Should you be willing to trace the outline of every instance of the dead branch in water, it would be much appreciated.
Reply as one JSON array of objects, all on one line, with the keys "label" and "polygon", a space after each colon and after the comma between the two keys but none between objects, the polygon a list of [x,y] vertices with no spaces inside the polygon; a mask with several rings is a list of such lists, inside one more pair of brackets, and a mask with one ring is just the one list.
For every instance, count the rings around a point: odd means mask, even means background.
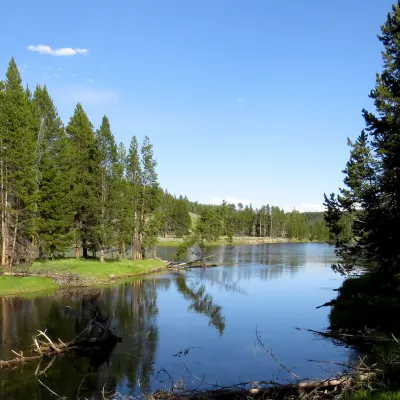
[{"label": "dead branch in water", "polygon": [[361,331],[349,333],[348,331],[343,332],[339,331],[338,332],[330,331],[318,331],[310,329],[295,328],[295,329],[307,331],[319,336],[326,338],[334,339],[346,343],[354,343],[362,345],[368,344],[383,343],[391,342],[395,344],[396,340],[391,338],[386,337],[382,336],[372,335],[371,336],[372,330]]},{"label": "dead branch in water", "polygon": [[216,253],[205,257],[201,257],[195,260],[189,261],[187,262],[175,263],[172,261],[167,264],[166,268],[174,270],[192,268],[206,268],[218,266],[221,264],[206,264],[204,261],[208,260],[221,255],[224,253],[220,252],[220,253]]},{"label": "dead branch in water", "polygon": [[81,354],[88,354],[97,347],[110,343],[116,343],[122,341],[121,337],[117,336],[109,324],[108,319],[103,317],[98,309],[93,317],[88,323],[86,328],[75,338],[71,341],[66,343],[58,339],[58,342],[53,341],[45,331],[38,330],[39,334],[33,338],[33,342],[31,352],[34,355],[25,356],[23,352],[18,352],[11,350],[16,356],[13,360],[0,360],[0,368],[12,367],[29,361],[41,359],[45,357],[54,357],[60,354],[68,352],[73,352]]}]

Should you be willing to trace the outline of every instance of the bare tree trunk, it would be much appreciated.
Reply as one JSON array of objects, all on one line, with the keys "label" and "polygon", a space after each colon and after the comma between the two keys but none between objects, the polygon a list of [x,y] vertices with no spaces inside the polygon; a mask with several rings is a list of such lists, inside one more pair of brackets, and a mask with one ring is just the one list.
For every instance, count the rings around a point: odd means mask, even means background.
[{"label": "bare tree trunk", "polygon": [[104,249],[105,248],[101,247],[100,252],[100,262],[103,263],[104,263]]},{"label": "bare tree trunk", "polygon": [[78,258],[80,257],[80,244],[78,243],[76,243],[75,250],[75,257]]},{"label": "bare tree trunk", "polygon": [[121,253],[120,258],[123,259],[125,258],[125,254],[126,250],[125,248],[125,244],[123,241],[121,248]]},{"label": "bare tree trunk", "polygon": [[4,197],[3,203],[2,218],[2,248],[1,265],[6,265],[7,263],[7,258],[8,238],[8,223],[7,212],[8,214],[7,208],[8,204],[7,203],[7,192],[4,188],[4,183],[2,180],[2,193]]},{"label": "bare tree trunk", "polygon": [[88,258],[88,252],[87,243],[86,239],[84,239],[82,244],[83,250],[83,258]]},{"label": "bare tree trunk", "polygon": [[18,214],[17,212],[16,217],[14,229],[14,233],[12,247],[11,256],[9,262],[9,267],[11,270],[12,266],[16,260],[16,248],[18,229],[18,225],[19,217],[18,219]]}]

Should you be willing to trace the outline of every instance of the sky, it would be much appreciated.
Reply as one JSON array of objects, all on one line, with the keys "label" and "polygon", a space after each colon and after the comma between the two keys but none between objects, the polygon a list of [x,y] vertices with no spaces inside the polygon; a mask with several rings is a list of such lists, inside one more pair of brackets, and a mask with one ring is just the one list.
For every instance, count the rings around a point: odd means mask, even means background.
[{"label": "sky", "polygon": [[81,1],[22,0],[1,3],[0,46],[0,80],[4,76],[10,57],[15,57],[24,82],[32,88],[38,83],[47,85],[63,121],[67,124],[77,102],[81,103],[97,129],[104,114],[108,116],[115,139],[128,147],[133,134],[141,141],[147,134],[153,144],[161,187],[176,195],[187,195],[189,199],[203,203],[240,202],[258,207],[267,204],[303,211],[322,210],[323,194],[337,191],[344,181],[342,172],[349,155],[346,138],[355,139],[363,127],[362,108],[374,109],[368,94],[374,86],[376,73],[382,70],[381,45],[377,38],[393,0],[149,0]]}]

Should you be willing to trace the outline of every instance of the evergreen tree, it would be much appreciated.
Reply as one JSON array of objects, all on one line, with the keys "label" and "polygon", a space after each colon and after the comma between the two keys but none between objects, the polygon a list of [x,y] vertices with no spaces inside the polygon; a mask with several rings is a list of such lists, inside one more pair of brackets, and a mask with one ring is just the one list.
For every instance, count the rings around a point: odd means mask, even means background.
[{"label": "evergreen tree", "polygon": [[[384,63],[383,72],[377,76],[375,89],[371,91],[370,96],[374,101],[377,113],[376,114],[363,110],[366,127],[352,147],[350,159],[344,172],[346,176],[344,182],[347,188],[342,190],[339,196],[324,197],[327,208],[326,221],[335,238],[338,253],[343,262],[337,268],[345,273],[361,263],[373,266],[383,275],[388,278],[400,272],[400,232],[398,228],[400,221],[400,104],[400,43],[398,39],[400,28],[400,1],[393,8],[381,30],[383,34],[378,38],[384,45],[383,57]],[[351,220],[351,235],[343,235],[344,227],[349,226],[344,218]]]},{"label": "evergreen tree", "polygon": [[116,180],[120,172],[117,165],[118,154],[114,138],[112,134],[109,121],[107,117],[103,116],[100,128],[96,133],[97,144],[100,174],[101,179],[100,186],[100,197],[99,201],[100,207],[100,211],[98,223],[98,240],[100,252],[100,261],[104,263],[104,255],[106,247],[117,245],[117,241],[116,232],[117,212],[115,207],[118,194],[115,189],[117,184]]},{"label": "evergreen tree", "polygon": [[37,86],[34,95],[34,101],[40,120],[40,126],[37,139],[36,162],[39,172],[37,185],[38,195],[37,226],[38,250],[41,258],[53,257],[58,253],[63,253],[71,241],[70,231],[73,219],[70,203],[67,199],[69,191],[69,174],[67,160],[66,136],[63,125],[46,87]]},{"label": "evergreen tree", "polygon": [[126,164],[127,186],[127,192],[129,207],[129,213],[131,217],[130,228],[131,226],[131,258],[134,260],[142,258],[141,243],[141,217],[140,208],[142,204],[142,172],[139,155],[139,145],[136,136],[133,136],[130,146]]},{"label": "evergreen tree", "polygon": [[23,259],[27,261],[34,259],[35,233],[35,217],[37,201],[37,169],[35,165],[36,149],[36,140],[38,129],[38,120],[35,116],[29,93],[24,90],[19,72],[15,61],[12,57],[7,70],[5,81],[2,85],[0,100],[0,158],[1,202],[0,206],[2,217],[2,247],[1,264],[11,266]]},{"label": "evergreen tree", "polygon": [[69,147],[70,177],[70,194],[69,198],[73,207],[74,215],[75,243],[76,241],[75,254],[77,258],[80,254],[80,247],[83,246],[83,256],[87,258],[89,245],[92,247],[96,245],[97,239],[98,218],[101,211],[99,205],[99,190],[101,186],[99,168],[99,158],[92,124],[83,109],[82,105],[78,103],[72,116],[66,128]]},{"label": "evergreen tree", "polygon": [[141,181],[142,185],[141,190],[140,219],[139,230],[140,228],[141,246],[142,259],[145,257],[145,251],[146,247],[153,247],[157,238],[157,233],[160,227],[161,221],[158,213],[156,218],[149,217],[158,209],[160,202],[160,194],[158,180],[158,176],[156,172],[156,167],[157,163],[153,154],[153,147],[148,136],[145,136],[141,149],[141,170],[142,174]]},{"label": "evergreen tree", "polygon": [[131,242],[131,217],[132,211],[129,194],[129,186],[126,178],[127,156],[125,147],[123,143],[120,143],[117,149],[117,161],[114,168],[114,178],[112,188],[114,194],[113,199],[113,205],[115,221],[115,233],[119,256],[125,258],[126,248]]}]

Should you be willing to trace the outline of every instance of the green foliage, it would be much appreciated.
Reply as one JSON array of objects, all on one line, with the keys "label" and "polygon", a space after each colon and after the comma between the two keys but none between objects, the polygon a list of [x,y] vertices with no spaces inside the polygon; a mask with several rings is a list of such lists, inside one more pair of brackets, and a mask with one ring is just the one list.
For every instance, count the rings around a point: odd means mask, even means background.
[{"label": "green foliage", "polygon": [[363,110],[366,128],[360,135],[355,143],[349,142],[351,149],[350,158],[344,171],[346,188],[340,190],[340,195],[324,196],[327,209],[325,218],[337,248],[337,252],[343,262],[336,267],[343,273],[350,271],[356,266],[362,264],[374,267],[375,271],[390,277],[400,272],[400,232],[398,228],[400,221],[400,176],[398,172],[400,167],[400,138],[398,121],[400,116],[399,107],[400,77],[400,43],[398,39],[398,33],[400,29],[400,2],[393,6],[382,29],[382,35],[378,37],[384,46],[383,56],[384,64],[383,72],[377,76],[375,89],[371,91],[370,96],[374,101],[377,115]]},{"label": "green foliage", "polygon": [[398,315],[400,308],[398,301],[398,291],[400,288],[399,282],[386,283],[369,274],[363,276],[347,279],[339,290],[339,294],[337,298],[330,314],[330,320],[331,328],[335,330],[346,329],[357,331],[367,328],[372,329],[378,329],[386,333],[399,333],[399,326],[394,315]]},{"label": "green foliage", "polygon": [[120,222],[118,218],[119,214],[117,209],[119,197],[118,189],[120,189],[119,181],[121,178],[121,172],[120,167],[117,163],[118,159],[117,147],[111,131],[110,124],[108,118],[104,115],[100,128],[96,133],[97,149],[101,181],[100,182],[99,199],[100,211],[98,219],[97,234],[97,238],[101,253],[101,259],[104,260],[104,251],[107,246],[118,246],[117,227]]},{"label": "green foliage", "polygon": [[[324,220],[323,212],[301,213],[295,210],[288,213],[278,207],[266,205],[254,210],[251,205],[245,207],[239,203],[237,208],[234,204],[229,204],[223,203],[223,231],[222,235],[239,237],[240,236],[265,237],[320,241],[328,241],[329,237],[329,231]],[[210,210],[217,209],[218,206],[200,204],[196,202],[189,202],[189,210],[191,213],[198,212],[197,218]]]},{"label": "green foliage", "polygon": [[39,255],[40,258],[54,257],[58,254],[63,253],[65,249],[71,242],[71,227],[73,219],[72,208],[67,200],[69,191],[69,170],[66,162],[67,152],[66,136],[63,125],[46,87],[37,86],[33,98],[40,121],[37,142],[36,163],[38,167],[38,176],[37,187],[38,195],[37,218],[37,225],[36,229]]},{"label": "green foliage", "polygon": [[32,258],[31,250],[28,245],[33,241],[36,229],[35,219],[37,202],[37,184],[38,170],[36,162],[36,140],[39,123],[29,92],[24,90],[21,79],[15,60],[11,58],[6,74],[6,80],[1,84],[0,107],[0,163],[1,167],[0,178],[1,189],[2,235],[2,264],[11,265],[21,260],[28,260]]},{"label": "green foliage", "polygon": [[98,217],[101,213],[101,209],[99,201],[99,190],[101,186],[100,178],[101,174],[99,170],[99,154],[93,130],[93,126],[83,109],[82,105],[78,103],[72,116],[66,128],[69,149],[70,193],[69,199],[74,210],[75,238],[78,248],[82,244],[85,257],[86,256],[89,243],[96,244],[97,240]]}]

